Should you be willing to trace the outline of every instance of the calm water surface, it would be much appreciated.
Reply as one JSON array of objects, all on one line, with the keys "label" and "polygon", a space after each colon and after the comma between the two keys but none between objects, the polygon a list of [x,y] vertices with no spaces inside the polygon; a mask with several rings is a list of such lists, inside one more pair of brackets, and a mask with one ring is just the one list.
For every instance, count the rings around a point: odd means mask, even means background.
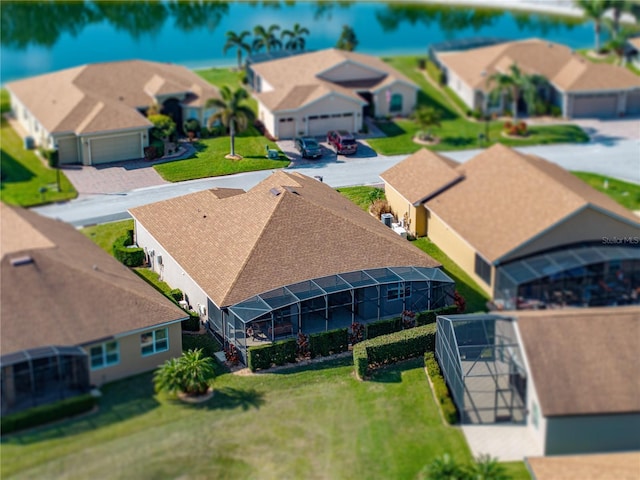
[{"label": "calm water surface", "polygon": [[172,62],[195,68],[235,64],[235,49],[223,54],[226,31],[252,30],[255,25],[279,24],[282,29],[291,28],[296,21],[311,31],[307,39],[307,49],[320,49],[334,46],[344,25],[349,25],[355,30],[359,43],[357,52],[382,55],[407,54],[425,54],[428,44],[445,40],[474,36],[497,36],[509,39],[540,37],[567,44],[574,48],[589,47],[593,41],[592,25],[574,20],[535,14],[502,12],[491,10],[473,10],[413,3],[353,2],[156,2],[150,1],[128,2],[12,2],[3,0],[1,9],[0,78],[3,82],[92,62],[137,59]]}]

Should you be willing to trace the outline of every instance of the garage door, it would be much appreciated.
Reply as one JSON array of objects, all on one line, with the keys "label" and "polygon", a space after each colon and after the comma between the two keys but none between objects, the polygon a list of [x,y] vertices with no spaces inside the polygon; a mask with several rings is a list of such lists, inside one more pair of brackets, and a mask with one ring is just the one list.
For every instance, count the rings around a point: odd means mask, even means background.
[{"label": "garage door", "polygon": [[288,117],[286,118],[280,118],[278,121],[278,132],[277,134],[279,139],[292,138],[296,136],[295,127],[296,123],[293,117]]},{"label": "garage door", "polygon": [[91,164],[99,164],[141,158],[141,152],[140,133],[104,138],[90,139],[90,152]]},{"label": "garage door", "polygon": [[315,135],[322,136],[326,135],[329,130],[345,130],[351,132],[353,131],[353,112],[345,112],[347,113],[334,114],[330,115],[310,116],[308,117],[309,131],[309,135]]},{"label": "garage door", "polygon": [[68,164],[79,163],[78,148],[78,141],[76,137],[70,137],[72,138],[60,139],[57,140],[59,156],[59,160],[60,164]]},{"label": "garage door", "polygon": [[628,94],[627,99],[627,104],[626,113],[631,115],[636,114],[640,114],[640,91],[636,91]]},{"label": "garage door", "polygon": [[618,94],[604,94],[602,95],[576,96],[573,103],[573,113],[572,117],[576,118],[585,117],[611,117],[616,116],[617,112]]}]

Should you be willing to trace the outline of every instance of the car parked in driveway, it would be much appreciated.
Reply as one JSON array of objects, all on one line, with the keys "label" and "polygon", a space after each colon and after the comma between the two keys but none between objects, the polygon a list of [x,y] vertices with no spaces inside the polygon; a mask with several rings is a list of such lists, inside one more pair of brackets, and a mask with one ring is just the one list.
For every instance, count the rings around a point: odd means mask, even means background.
[{"label": "car parked in driveway", "polygon": [[327,142],[332,146],[336,153],[345,155],[354,154],[357,152],[357,143],[355,137],[349,132],[341,130],[337,131],[333,130],[328,132],[327,137]]},{"label": "car parked in driveway", "polygon": [[296,137],[294,141],[294,145],[303,158],[318,158],[322,156],[322,151],[321,147],[315,139],[311,137]]}]

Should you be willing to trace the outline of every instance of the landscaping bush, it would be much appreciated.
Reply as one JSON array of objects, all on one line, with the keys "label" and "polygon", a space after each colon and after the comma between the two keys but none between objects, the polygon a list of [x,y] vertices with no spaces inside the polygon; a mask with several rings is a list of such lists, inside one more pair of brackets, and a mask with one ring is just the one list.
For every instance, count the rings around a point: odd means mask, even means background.
[{"label": "landscaping bush", "polygon": [[85,394],[66,399],[56,403],[35,407],[28,410],[5,416],[0,419],[0,429],[3,435],[59,420],[91,410],[96,405],[97,399],[89,394]]},{"label": "landscaping bush", "polygon": [[253,371],[270,368],[273,364],[278,365],[282,365],[286,363],[291,363],[295,361],[296,357],[297,344],[296,339],[291,338],[273,343],[269,345],[250,347],[248,351],[248,367]]},{"label": "landscaping bush", "polygon": [[144,158],[149,161],[153,160],[159,157],[158,152],[155,146],[151,145],[144,148]]},{"label": "landscaping bush", "polygon": [[128,267],[135,267],[143,265],[145,261],[145,253],[143,249],[136,247],[132,248],[130,247],[133,243],[133,231],[129,230],[126,235],[122,236],[115,240],[112,249],[115,258]]},{"label": "landscaping bush", "polygon": [[380,219],[383,213],[391,213],[391,208],[386,199],[378,199],[373,202],[370,208],[371,213],[376,216],[376,218]]},{"label": "landscaping bush", "polygon": [[436,322],[436,317],[439,315],[445,315],[458,313],[458,305],[453,305],[446,307],[442,307],[438,309],[434,310],[430,310],[418,313],[416,317],[417,325],[422,326],[432,324]]},{"label": "landscaping bush", "polygon": [[366,325],[366,338],[370,339],[402,330],[402,321],[400,317],[396,318],[377,321]]},{"label": "landscaping bush", "polygon": [[353,357],[354,365],[356,373],[359,378],[363,379],[367,376],[369,366],[367,352],[365,342],[363,342],[358,344],[353,347]]},{"label": "landscaping bush", "polygon": [[425,360],[425,367],[433,385],[434,392],[443,415],[446,421],[450,424],[455,424],[458,420],[458,412],[449,390],[443,377],[439,366],[436,360],[434,352],[429,351],[425,353],[424,362]]},{"label": "landscaping bush", "polygon": [[346,351],[348,349],[349,337],[348,328],[342,328],[323,332],[316,333],[309,336],[309,347],[311,359],[317,356],[325,356]]},{"label": "landscaping bush", "polygon": [[155,148],[156,152],[156,158],[160,158],[160,157],[164,156],[164,144],[165,143],[160,140],[155,140],[150,144]]},{"label": "landscaping bush", "polygon": [[559,117],[562,115],[562,111],[560,107],[555,105],[551,105],[549,109],[549,112],[552,117]]},{"label": "landscaping bush", "polygon": [[179,302],[183,300],[184,298],[183,292],[180,289],[177,288],[173,289],[169,292],[169,295],[174,301]]},{"label": "landscaping bush", "polygon": [[200,331],[200,318],[198,314],[194,312],[187,312],[189,315],[189,319],[181,321],[181,327],[183,331]]}]

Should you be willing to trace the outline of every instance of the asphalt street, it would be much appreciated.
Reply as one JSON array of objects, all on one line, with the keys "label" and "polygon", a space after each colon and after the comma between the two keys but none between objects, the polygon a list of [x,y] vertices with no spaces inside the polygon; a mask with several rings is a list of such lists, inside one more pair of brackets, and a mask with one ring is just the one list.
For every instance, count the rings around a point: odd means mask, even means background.
[{"label": "asphalt street", "polygon": [[[126,210],[134,207],[210,188],[219,187],[249,189],[269,175],[272,171],[260,171],[154,186],[115,194],[87,196],[68,202],[38,207],[34,210],[46,216],[59,219],[76,226],[82,226],[130,218]],[[640,184],[640,139],[581,144],[523,147],[520,151],[541,156],[569,170],[578,170],[596,173]],[[406,155],[399,156],[380,156],[342,161],[310,163],[287,169],[311,176],[321,176],[324,182],[335,188],[346,186],[381,184],[380,173],[404,159]],[[464,162],[477,154],[479,149],[443,153],[456,161]]]}]

